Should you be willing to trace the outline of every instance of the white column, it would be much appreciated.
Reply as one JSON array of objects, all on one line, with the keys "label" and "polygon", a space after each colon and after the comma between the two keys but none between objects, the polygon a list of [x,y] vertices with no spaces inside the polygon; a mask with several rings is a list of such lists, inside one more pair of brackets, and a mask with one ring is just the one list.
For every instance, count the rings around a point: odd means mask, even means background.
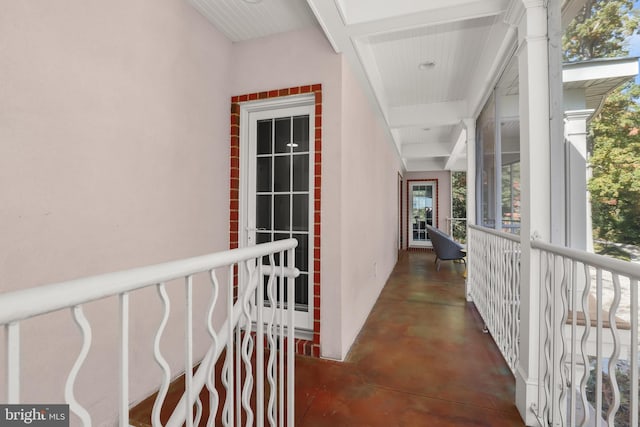
[{"label": "white column", "polygon": [[572,248],[593,251],[593,241],[591,227],[591,207],[588,199],[587,184],[588,171],[587,166],[587,120],[593,114],[594,110],[590,109],[574,110],[565,112],[565,138],[567,146],[567,215],[570,220],[567,225],[567,245]]},{"label": "white column", "polygon": [[467,199],[466,206],[467,224],[476,224],[476,128],[474,119],[464,119],[463,123],[465,127],[467,136],[466,146],[467,166]]},{"label": "white column", "polygon": [[551,197],[549,72],[546,1],[541,0],[513,1],[506,17],[510,23],[518,26],[519,102],[520,113],[521,161],[521,248],[521,298],[519,360],[516,372],[516,406],[528,426],[538,425],[531,408],[538,405],[538,366],[540,342],[540,294],[540,271],[539,258],[530,245],[531,237],[550,242],[551,214]]},{"label": "white column", "polygon": [[[466,205],[467,229],[467,236],[469,236],[469,230],[468,225],[472,224],[476,225],[476,128],[474,119],[464,119],[463,123],[465,127],[467,136],[466,147],[467,164],[466,187],[467,192]],[[468,286],[468,273],[465,282],[465,294],[467,298],[467,301],[472,301]]]}]

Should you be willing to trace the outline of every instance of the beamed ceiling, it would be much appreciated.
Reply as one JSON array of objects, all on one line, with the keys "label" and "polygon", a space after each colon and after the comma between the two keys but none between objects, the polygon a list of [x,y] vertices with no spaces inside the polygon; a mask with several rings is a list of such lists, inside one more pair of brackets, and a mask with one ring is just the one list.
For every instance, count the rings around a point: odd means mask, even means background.
[{"label": "beamed ceiling", "polygon": [[[320,26],[336,52],[344,54],[353,67],[387,128],[388,134],[408,171],[437,170],[466,170],[464,120],[475,117],[505,63],[505,57],[514,49],[516,33],[505,21],[512,3],[520,0],[259,0],[188,0],[232,41],[237,42],[316,25]],[[566,0],[562,10],[576,11],[585,0]]]}]

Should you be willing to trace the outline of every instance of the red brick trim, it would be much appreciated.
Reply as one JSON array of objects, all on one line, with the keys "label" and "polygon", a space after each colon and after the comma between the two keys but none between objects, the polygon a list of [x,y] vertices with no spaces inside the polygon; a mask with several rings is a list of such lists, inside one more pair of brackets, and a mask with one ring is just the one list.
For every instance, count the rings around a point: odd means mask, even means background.
[{"label": "red brick trim", "polygon": [[296,339],[296,353],[314,357],[320,357],[320,318],[321,296],[320,288],[321,278],[321,204],[322,170],[322,84],[314,84],[246,94],[231,97],[230,122],[230,179],[229,210],[230,214],[229,231],[229,249],[237,248],[239,244],[239,190],[240,168],[240,104],[244,102],[309,93],[313,93],[315,97],[315,114],[314,118],[315,128],[314,177],[314,185],[313,189],[314,199],[313,231],[314,229],[313,258],[314,271],[313,278],[313,299],[314,303],[313,324],[313,340],[306,340]]},{"label": "red brick trim", "polygon": [[409,248],[409,222],[410,224],[409,218],[410,206],[411,202],[410,197],[410,185],[412,182],[433,181],[435,182],[435,194],[436,208],[435,225],[437,229],[438,227],[440,209],[439,190],[438,192],[439,187],[438,178],[426,178],[424,179],[410,179],[406,181],[406,197],[407,199],[406,204],[407,208],[406,213],[406,226],[405,230],[407,249],[415,249],[413,248]]}]

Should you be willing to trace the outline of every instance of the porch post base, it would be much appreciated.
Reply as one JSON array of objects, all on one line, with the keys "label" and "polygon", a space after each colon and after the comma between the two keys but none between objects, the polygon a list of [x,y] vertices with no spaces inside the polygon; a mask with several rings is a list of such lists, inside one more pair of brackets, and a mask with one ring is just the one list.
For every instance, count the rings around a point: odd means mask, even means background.
[{"label": "porch post base", "polygon": [[536,413],[539,408],[537,408],[538,400],[538,384],[537,380],[530,378],[526,378],[519,365],[515,372],[516,386],[516,405],[521,417],[527,426],[539,426],[539,424]]}]

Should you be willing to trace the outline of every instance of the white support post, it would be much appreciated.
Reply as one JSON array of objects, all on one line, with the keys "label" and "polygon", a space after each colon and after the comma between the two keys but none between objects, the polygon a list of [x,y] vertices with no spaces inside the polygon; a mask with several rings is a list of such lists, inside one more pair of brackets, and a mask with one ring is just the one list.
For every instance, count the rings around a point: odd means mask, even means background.
[{"label": "white support post", "polygon": [[[470,230],[468,225],[476,225],[476,123],[474,119],[469,118],[463,120],[467,135],[466,148],[467,163],[466,188],[467,193],[466,200],[466,212],[467,242],[469,242]],[[472,301],[471,294],[469,288],[469,273],[465,281],[465,292],[467,301]]]},{"label": "white support post", "polygon": [[521,298],[519,360],[516,372],[516,405],[526,425],[532,426],[538,423],[533,409],[538,406],[538,362],[540,343],[540,268],[538,255],[531,247],[530,237],[548,242],[550,238],[551,198],[549,68],[546,0],[523,0],[512,2],[506,16],[507,23],[518,27],[519,95],[521,158],[521,210],[522,214],[521,231]]},{"label": "white support post", "polygon": [[589,109],[565,111],[565,138],[567,142],[567,217],[572,219],[567,225],[567,246],[576,249],[593,251],[593,241],[591,229],[591,217],[587,189],[587,121],[595,110]]}]

